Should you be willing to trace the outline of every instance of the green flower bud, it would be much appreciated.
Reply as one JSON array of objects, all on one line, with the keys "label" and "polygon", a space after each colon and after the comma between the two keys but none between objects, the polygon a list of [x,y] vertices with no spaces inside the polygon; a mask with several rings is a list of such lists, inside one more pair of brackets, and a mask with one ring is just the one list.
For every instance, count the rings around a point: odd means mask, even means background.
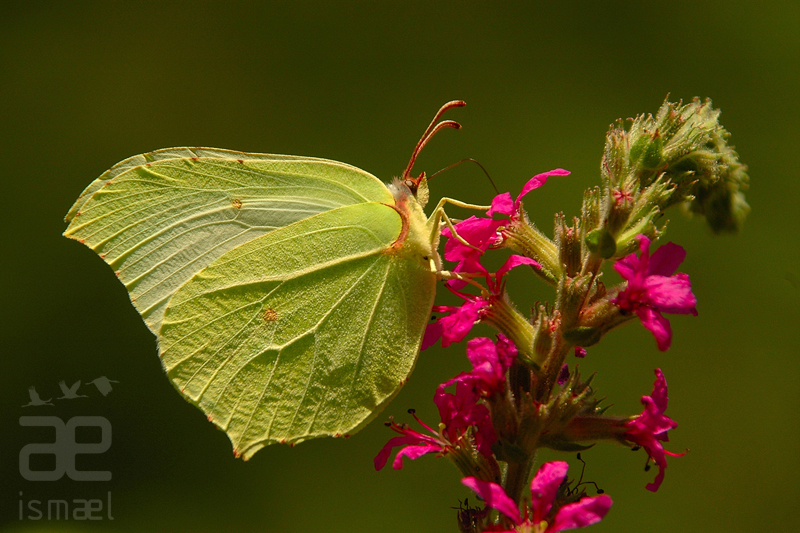
[{"label": "green flower bud", "polygon": [[534,336],[533,341],[533,350],[534,356],[539,364],[540,368],[548,358],[553,344],[553,334],[560,323],[560,312],[554,311],[553,316],[548,315],[547,309],[544,305],[540,305],[533,319]]},{"label": "green flower bud", "polygon": [[584,347],[588,347],[598,343],[602,336],[602,332],[598,329],[593,327],[577,327],[563,332],[563,338],[572,344]]},{"label": "green flower bud", "polygon": [[582,251],[581,240],[579,236],[579,220],[574,218],[572,227],[567,226],[563,213],[556,214],[554,240],[559,252],[559,260],[567,276],[573,277],[579,273],[582,265],[581,254]]},{"label": "green flower bud", "polygon": [[640,213],[630,213],[629,223],[641,222],[641,217],[655,208],[662,212],[672,205],[683,204],[693,212],[705,215],[714,232],[735,231],[740,228],[749,208],[742,192],[748,185],[746,167],[739,162],[737,153],[727,143],[729,133],[718,123],[719,111],[712,107],[710,100],[703,102],[696,98],[689,104],[664,102],[656,115],[641,115],[632,120],[628,128],[620,121],[610,127],[607,137],[602,166],[603,184],[606,190],[603,198],[605,205],[598,211],[606,214],[612,236],[630,232],[621,221],[625,214],[613,205],[613,191],[632,191],[637,200],[634,210]]},{"label": "green flower bud", "polygon": [[605,259],[613,257],[616,252],[617,245],[615,240],[606,227],[600,227],[588,233],[585,240],[589,250]]},{"label": "green flower bud", "polygon": [[663,141],[657,129],[651,141],[646,148],[641,163],[642,168],[651,170],[658,169],[664,164],[663,149]]}]

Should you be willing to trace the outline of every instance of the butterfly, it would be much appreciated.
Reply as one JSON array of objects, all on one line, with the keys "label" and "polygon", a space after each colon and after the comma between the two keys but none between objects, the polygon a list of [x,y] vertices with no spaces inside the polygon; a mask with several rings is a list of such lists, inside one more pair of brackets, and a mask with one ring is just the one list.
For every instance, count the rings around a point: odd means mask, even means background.
[{"label": "butterfly", "polygon": [[158,341],[158,352],[165,372],[179,392],[231,438],[235,455],[248,459],[263,446],[274,443],[295,443],[321,436],[349,436],[371,421],[400,390],[414,367],[442,268],[437,250],[441,225],[450,222],[443,210],[445,202],[467,205],[444,197],[429,218],[423,211],[429,197],[425,172],[414,178],[410,172],[421,149],[440,129],[461,127],[457,122],[439,119],[446,110],[465,105],[461,100],[444,104],[420,139],[402,176],[387,186],[371,174],[345,163],[308,157],[246,153],[212,148],[169,148],[131,157],[112,167],[85,189],[68,213],[65,236],[80,241],[100,255],[126,287],[132,303]]}]

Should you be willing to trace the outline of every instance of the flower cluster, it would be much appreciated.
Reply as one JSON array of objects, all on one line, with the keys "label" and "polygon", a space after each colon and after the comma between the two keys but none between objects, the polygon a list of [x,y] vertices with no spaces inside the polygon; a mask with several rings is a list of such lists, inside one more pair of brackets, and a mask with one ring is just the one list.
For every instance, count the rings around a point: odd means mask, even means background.
[{"label": "flower cluster", "polygon": [[[393,464],[394,469],[401,469],[404,456],[412,460],[430,453],[436,453],[441,456],[450,454],[456,462],[468,472],[489,471],[493,479],[499,468],[493,458],[492,446],[497,440],[487,405],[479,403],[481,399],[501,393],[505,382],[505,374],[516,358],[516,349],[505,337],[499,335],[496,343],[487,338],[477,338],[470,340],[467,346],[467,354],[473,365],[472,372],[461,374],[439,386],[434,397],[434,402],[438,409],[441,421],[437,431],[424,423],[412,413],[417,422],[427,430],[428,434],[421,433],[403,425],[398,425],[392,421],[387,425],[403,436],[391,438],[374,460],[376,470],[383,469],[394,447],[405,446],[396,454]],[[455,384],[455,394],[444,391]],[[479,455],[484,457],[482,461],[471,461]]]},{"label": "flower cluster", "polygon": [[[583,381],[576,365],[571,369],[569,355],[582,359],[590,347],[611,331],[636,318],[652,333],[661,352],[670,349],[673,330],[664,314],[697,314],[697,301],[686,273],[676,273],[687,251],[670,242],[651,252],[651,245],[664,231],[654,225],[665,208],[687,202],[707,215],[713,228],[731,229],[741,224],[746,207],[740,190],[746,186],[746,175],[731,149],[724,144],[727,134],[716,121],[716,114],[696,103],[690,106],[666,105],[656,120],[665,133],[645,129],[648,120],[637,118],[630,133],[617,128],[610,131],[603,163],[602,187],[585,192],[581,215],[569,225],[563,214],[557,214],[553,240],[529,221],[522,202],[528,193],[543,186],[550,177],[570,175],[567,170],[557,169],[533,176],[515,198],[509,192],[495,196],[483,216],[473,216],[443,229],[444,259],[456,265],[440,274],[449,290],[463,301],[459,306],[434,306],[435,320],[427,326],[422,343],[423,351],[440,341],[443,348],[466,339],[475,324],[483,323],[498,329],[497,339],[473,338],[466,343],[466,352],[473,368],[439,385],[434,398],[441,420],[436,430],[416,418],[424,433],[391,421],[388,425],[402,436],[391,438],[374,460],[376,469],[384,467],[395,447],[400,447],[392,466],[399,470],[404,457],[414,459],[430,453],[450,458],[463,475],[462,483],[477,493],[486,506],[483,510],[459,507],[459,525],[461,532],[478,533],[489,531],[548,533],[588,526],[605,518],[613,501],[601,491],[594,497],[567,480],[567,463],[559,461],[543,464],[531,481],[529,498],[524,489],[531,476],[538,448],[572,452],[584,450],[603,440],[643,449],[660,470],[646,488],[655,493],[663,484],[668,456],[683,456],[663,449],[677,423],[664,414],[668,405],[667,380],[658,368],[652,393],[641,398],[644,409],[640,415],[616,416],[607,413],[591,384],[595,376]],[[515,308],[506,285],[509,271],[522,266],[555,289],[553,304],[538,304],[529,318]],[[697,197],[697,183],[716,191],[728,186],[730,202],[719,209]],[[623,281],[612,288],[600,281],[602,265],[609,260]],[[512,252],[494,273],[485,267],[484,256],[505,249]],[[684,167],[692,158],[709,174],[697,180]],[[708,152],[699,157],[696,140],[703,137]],[[720,165],[708,163],[716,157]]]},{"label": "flower cluster", "polygon": [[385,465],[394,447],[404,446],[396,455],[393,465],[393,469],[401,469],[403,456],[413,460],[429,453],[444,455],[466,449],[472,449],[486,456],[491,456],[491,446],[496,440],[491,423],[489,412],[485,405],[476,403],[477,398],[467,383],[458,383],[455,394],[444,392],[445,385],[440,385],[433,400],[439,410],[441,421],[438,432],[417,418],[414,412],[410,411],[419,424],[425,428],[429,434],[420,433],[406,426],[390,422],[389,427],[404,436],[391,438],[374,460],[376,470],[381,470]]}]

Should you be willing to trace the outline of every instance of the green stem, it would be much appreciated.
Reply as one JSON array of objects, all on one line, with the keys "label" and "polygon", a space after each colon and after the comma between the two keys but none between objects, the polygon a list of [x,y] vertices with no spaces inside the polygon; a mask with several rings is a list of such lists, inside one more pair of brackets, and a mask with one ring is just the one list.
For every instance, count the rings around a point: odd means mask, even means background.
[{"label": "green stem", "polygon": [[525,360],[533,363],[538,368],[542,361],[536,361],[536,356],[533,349],[534,330],[529,321],[504,297],[493,298],[490,308],[482,320],[493,326],[510,339],[518,349]]},{"label": "green stem", "polygon": [[581,272],[582,275],[591,274],[595,274],[599,273],[603,263],[604,259],[598,254],[591,252],[584,261],[583,266]]},{"label": "green stem", "polygon": [[503,487],[507,495],[515,501],[519,505],[523,499],[524,489],[525,489],[536,459],[536,453],[535,451],[528,456],[527,462],[519,463],[515,462],[509,463],[504,482]]}]

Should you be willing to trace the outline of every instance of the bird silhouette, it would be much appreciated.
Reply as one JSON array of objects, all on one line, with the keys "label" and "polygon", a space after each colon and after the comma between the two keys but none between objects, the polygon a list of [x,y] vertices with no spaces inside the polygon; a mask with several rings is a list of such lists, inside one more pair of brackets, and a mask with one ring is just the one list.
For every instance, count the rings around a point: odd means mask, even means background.
[{"label": "bird silhouette", "polygon": [[31,401],[27,404],[21,407],[33,406],[48,405],[54,405],[50,401],[51,399],[46,400],[42,400],[35,389],[35,386],[30,386],[29,389],[29,394]]},{"label": "bird silhouette", "polygon": [[78,395],[77,391],[80,386],[81,382],[80,380],[74,383],[71,387],[67,387],[67,386],[64,380],[59,382],[59,386],[64,396],[57,398],[60,399],[73,399],[81,397],[89,397],[85,395]]},{"label": "bird silhouette", "polygon": [[107,396],[111,392],[112,388],[111,383],[120,383],[117,381],[111,380],[104,376],[99,377],[88,383],[94,384],[98,390],[103,396]]}]

